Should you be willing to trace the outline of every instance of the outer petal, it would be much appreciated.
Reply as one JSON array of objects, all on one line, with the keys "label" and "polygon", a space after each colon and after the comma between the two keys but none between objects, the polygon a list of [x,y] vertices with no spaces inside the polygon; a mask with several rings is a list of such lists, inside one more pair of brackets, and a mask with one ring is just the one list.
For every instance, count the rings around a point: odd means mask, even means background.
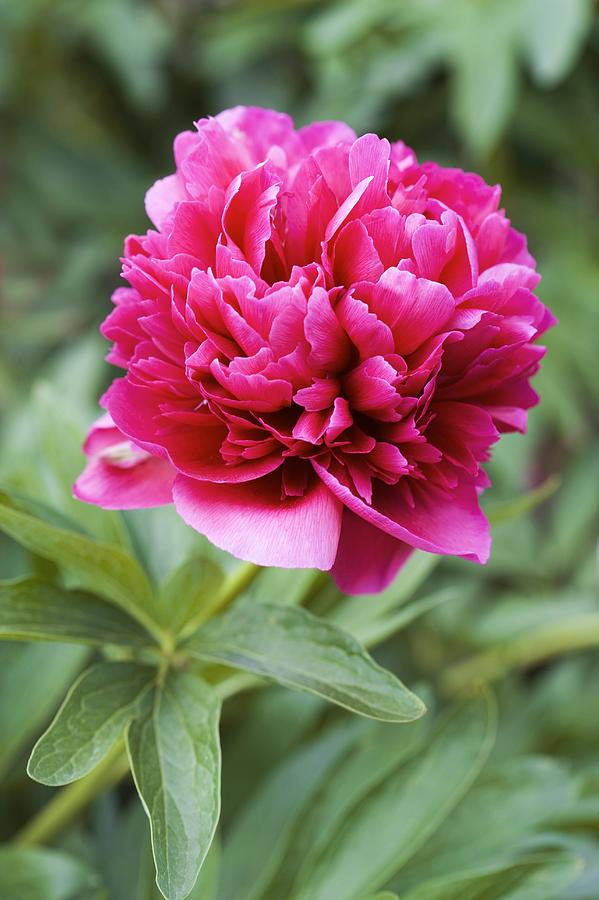
[{"label": "outer petal", "polygon": [[346,593],[353,594],[373,593],[383,590],[393,579],[413,551],[412,547],[388,535],[345,508],[343,515],[342,527],[337,555],[331,573],[338,587]]},{"label": "outer petal", "polygon": [[238,557],[264,566],[330,568],[335,560],[341,527],[342,505],[320,481],[315,480],[302,497],[281,499],[281,478],[275,475],[240,484],[218,484],[198,481],[179,475],[175,482],[173,495],[177,511],[185,521],[219,547]]},{"label": "outer petal", "polygon": [[172,486],[176,472],[169,463],[151,455],[133,444],[112,422],[109,416],[105,415],[100,418],[91,429],[84,447],[89,462],[74,485],[74,495],[80,500],[98,505],[107,509],[144,508],[172,503]]},{"label": "outer petal", "polygon": [[348,508],[385,533],[416,548],[435,553],[460,556],[483,563],[488,560],[490,549],[490,538],[488,522],[480,509],[475,485],[469,482],[460,483],[449,493],[430,483],[420,484],[411,479],[409,491],[401,479],[397,486],[378,485],[373,495],[372,505],[367,504],[344,485],[329,471],[313,460],[313,467],[326,485]]}]

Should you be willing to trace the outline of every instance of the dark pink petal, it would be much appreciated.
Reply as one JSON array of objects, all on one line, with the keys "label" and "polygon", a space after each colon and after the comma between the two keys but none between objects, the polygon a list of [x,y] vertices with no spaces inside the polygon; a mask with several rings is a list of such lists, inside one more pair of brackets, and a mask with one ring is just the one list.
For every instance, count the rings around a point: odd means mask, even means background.
[{"label": "dark pink petal", "polygon": [[302,497],[281,498],[281,479],[274,475],[242,484],[217,484],[197,481],[181,476],[176,479],[173,495],[177,510],[187,524],[203,534],[217,546],[242,559],[266,566],[330,568],[335,560],[341,526],[342,505],[320,481],[313,481]]},{"label": "dark pink petal", "polygon": [[265,256],[265,245],[271,236],[272,228],[271,213],[276,203],[280,188],[280,179],[269,164],[264,164],[249,172],[243,173],[236,178],[227,193],[227,199],[223,216],[223,229],[229,241],[229,245],[238,249],[256,272],[260,272]]},{"label": "dark pink petal", "polygon": [[490,539],[488,523],[479,506],[476,488],[468,482],[461,483],[450,494],[429,483],[412,482],[408,490],[401,480],[396,486],[382,485],[375,490],[372,505],[366,504],[317,461],[313,459],[312,464],[325,484],[345,506],[385,533],[416,548],[439,554],[462,556],[482,563],[489,559]]},{"label": "dark pink petal", "polygon": [[387,324],[393,333],[396,352],[404,355],[412,353],[429,338],[433,335],[440,332],[448,321],[455,308],[455,301],[446,286],[424,278],[419,278],[408,272],[392,267],[384,273],[376,284],[361,283],[355,287],[356,296],[365,299],[370,309],[379,319]]},{"label": "dark pink petal", "polygon": [[346,508],[344,510],[338,551],[331,573],[338,587],[344,592],[350,594],[362,594],[378,592],[388,586],[413,551],[412,547],[386,534]]}]

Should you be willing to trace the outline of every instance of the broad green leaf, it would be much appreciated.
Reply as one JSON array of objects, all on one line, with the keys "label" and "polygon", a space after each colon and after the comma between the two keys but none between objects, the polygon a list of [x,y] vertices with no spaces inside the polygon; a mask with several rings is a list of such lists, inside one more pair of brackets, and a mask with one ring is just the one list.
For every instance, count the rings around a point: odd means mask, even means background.
[{"label": "broad green leaf", "polygon": [[460,26],[455,29],[456,40],[452,52],[453,74],[453,111],[459,130],[469,146],[477,155],[484,156],[492,150],[508,121],[515,103],[518,68],[515,40],[509,16],[502,4],[482,5],[478,3],[460,2],[459,7]]},{"label": "broad green leaf", "polygon": [[495,735],[495,711],[487,696],[468,701],[454,709],[438,726],[423,751],[409,761],[379,786],[355,809],[299,886],[295,900],[327,900],[336,897],[352,900],[383,885],[419,848],[437,829],[473,783],[489,754]]},{"label": "broad green leaf", "polygon": [[23,644],[0,642],[0,777],[6,771],[13,759],[46,724],[88,656],[88,648],[69,645]]},{"label": "broad green leaf", "polygon": [[224,847],[222,863],[222,879],[218,900],[259,900],[289,848],[296,822],[312,800],[317,791],[345,753],[349,750],[365,725],[357,720],[349,720],[330,727],[317,737],[297,750],[268,775],[235,821]]},{"label": "broad green leaf", "polygon": [[143,714],[132,722],[128,729],[127,744],[135,783],[150,822],[153,852],[156,866],[158,886],[167,900],[183,900],[191,891],[212,841],[218,820],[220,807],[220,749],[218,731],[220,704],[214,691],[194,671],[170,671],[163,685],[155,689]]},{"label": "broad green leaf", "polygon": [[581,49],[582,43],[590,31],[593,7],[592,0],[527,0],[521,5],[524,18],[521,34],[535,80],[542,86],[550,87],[558,83],[567,73],[575,61]]},{"label": "broad green leaf", "polygon": [[79,900],[91,891],[100,887],[99,878],[87,865],[65,853],[59,851],[40,848],[22,848],[0,847],[0,896],[5,900]]},{"label": "broad green leaf", "polygon": [[429,726],[428,715],[407,729],[391,724],[362,720],[359,737],[322,783],[316,796],[299,822],[273,884],[269,886],[268,900],[292,895],[292,884],[304,881],[323,851],[363,799],[421,748]]},{"label": "broad green leaf", "polygon": [[152,608],[154,602],[150,583],[140,566],[130,554],[118,546],[94,541],[80,534],[52,526],[17,509],[6,495],[0,493],[0,529],[31,551],[50,560],[76,577],[82,586],[110,599],[137,618],[147,619],[146,610]]},{"label": "broad green leaf", "polygon": [[399,900],[398,895],[390,892],[385,891],[375,894],[376,895],[371,895],[364,900]]},{"label": "broad green leaf", "polygon": [[403,895],[404,891],[430,879],[450,877],[457,873],[508,864],[524,848],[535,840],[544,823],[565,809],[571,808],[580,802],[575,780],[563,764],[549,758],[533,757],[519,757],[482,773],[476,783],[437,832],[408,863],[392,886]]},{"label": "broad green leaf", "polygon": [[264,605],[239,604],[206,624],[185,644],[186,649],[198,658],[239,668],[274,679],[286,685],[310,691],[357,713],[386,721],[407,722],[420,717],[425,711],[424,704],[391,673],[377,665],[356,640],[329,623],[299,608]]},{"label": "broad green leaf", "polygon": [[172,572],[163,583],[160,590],[160,611],[161,621],[169,626],[173,633],[177,634],[187,622],[199,616],[210,618],[212,606],[224,577],[222,569],[212,560],[204,555],[197,555],[186,561]]},{"label": "broad green leaf", "polygon": [[549,900],[558,897],[562,888],[571,883],[580,873],[583,867],[581,861],[571,854],[559,852],[522,860],[502,868],[498,868],[485,872],[452,876],[428,882],[402,895],[402,900]]},{"label": "broad green leaf", "polygon": [[72,687],[50,726],[34,747],[28,765],[28,774],[37,781],[53,786],[66,784],[84,776],[106,755],[136,713],[141,699],[152,683],[155,672],[153,668],[130,662],[101,662],[84,672]]},{"label": "broad green leaf", "polygon": [[141,647],[152,644],[152,637],[136,620],[100,598],[80,591],[69,590],[36,578],[24,578],[0,583],[0,638],[82,643],[92,645],[112,644]]}]

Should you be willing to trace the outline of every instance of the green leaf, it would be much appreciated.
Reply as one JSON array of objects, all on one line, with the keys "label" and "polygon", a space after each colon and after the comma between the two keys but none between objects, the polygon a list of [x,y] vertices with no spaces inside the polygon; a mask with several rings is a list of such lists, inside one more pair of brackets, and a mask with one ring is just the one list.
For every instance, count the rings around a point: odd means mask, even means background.
[{"label": "green leaf", "polygon": [[279,865],[289,849],[295,824],[333,768],[350,748],[364,726],[359,720],[347,720],[330,727],[317,737],[302,746],[275,768],[260,785],[247,805],[236,819],[224,848],[222,863],[222,882],[218,900],[258,900],[269,885]]},{"label": "green leaf", "polygon": [[297,855],[301,858],[301,869],[297,878],[300,883],[308,877],[313,866],[345,821],[351,820],[354,810],[366,796],[416,753],[421,747],[428,728],[427,717],[409,729],[398,729],[391,724],[370,723],[347,757],[338,764],[307,813],[294,840]]},{"label": "green leaf", "polygon": [[515,42],[512,25],[507,11],[502,3],[484,4],[463,2],[458,5],[462,27],[456,29],[456,41],[453,51],[453,110],[460,132],[473,152],[480,156],[488,155],[501,135],[511,115],[515,102],[518,69]]},{"label": "green leaf", "polygon": [[386,892],[381,892],[374,895],[370,895],[367,899],[366,897],[365,900],[399,900],[398,895],[390,892],[384,891]]},{"label": "green leaf", "polygon": [[214,835],[220,811],[220,747],[218,733],[220,704],[215,692],[193,671],[171,671],[162,686],[156,688],[144,713],[130,724],[127,736],[127,745],[136,786],[149,819],[159,888],[168,900],[181,900],[190,894]]},{"label": "green leaf", "polygon": [[176,634],[191,620],[200,615],[210,618],[211,608],[224,577],[222,569],[212,560],[203,555],[197,555],[186,561],[172,572],[161,585],[160,598],[161,619]]},{"label": "green leaf", "polygon": [[299,608],[264,605],[238,604],[219,617],[208,622],[186,643],[186,649],[198,658],[239,668],[274,679],[284,684],[312,692],[357,713],[386,721],[409,722],[425,713],[425,705],[391,673],[377,665],[355,639],[328,623]]},{"label": "green leaf", "polygon": [[77,674],[90,652],[84,647],[63,645],[0,643],[0,776],[5,772],[14,758],[45,725],[62,698],[70,683]]},{"label": "green leaf", "polygon": [[453,876],[428,882],[401,896],[403,900],[546,900],[557,897],[561,890],[575,879],[580,873],[583,867],[581,861],[572,855],[561,852],[541,855],[516,862],[508,866],[485,872]]},{"label": "green leaf", "polygon": [[153,595],[151,586],[141,567],[130,554],[118,546],[94,541],[80,534],[50,525],[19,510],[4,493],[0,493],[0,529],[29,550],[53,562],[76,577],[81,585],[113,601],[138,619],[148,619],[144,611],[153,607]]},{"label": "green leaf", "polygon": [[7,582],[0,582],[0,638],[82,643],[92,645],[113,644],[138,647],[151,645],[152,637],[134,619],[98,597],[80,591],[68,590],[36,578],[22,578]]},{"label": "green leaf", "polygon": [[84,672],[72,687],[50,726],[34,747],[28,765],[28,774],[37,781],[52,786],[67,784],[87,774],[108,752],[136,713],[141,699],[151,685],[155,669],[132,662],[101,662]]},{"label": "green leaf", "polygon": [[423,750],[373,791],[353,812],[321,855],[299,887],[295,900],[327,900],[336,897],[352,900],[383,885],[418,849],[446,818],[476,778],[488,756],[495,737],[495,711],[487,696],[467,702],[453,710],[438,726]]},{"label": "green leaf", "polygon": [[431,879],[446,878],[461,873],[510,863],[515,856],[535,839],[544,823],[562,811],[580,804],[575,780],[564,765],[548,758],[534,757],[522,757],[509,760],[500,766],[487,769],[437,832],[408,863],[392,886],[403,896],[404,891]]},{"label": "green leaf", "polygon": [[0,896],[6,900],[79,900],[90,891],[100,887],[98,878],[92,870],[78,860],[62,852],[40,848],[22,848],[0,847]]},{"label": "green leaf", "polygon": [[526,0],[522,9],[525,19],[521,32],[525,50],[528,56],[534,78],[541,86],[550,87],[558,83],[567,73],[574,63],[591,28],[593,5],[592,0]]}]

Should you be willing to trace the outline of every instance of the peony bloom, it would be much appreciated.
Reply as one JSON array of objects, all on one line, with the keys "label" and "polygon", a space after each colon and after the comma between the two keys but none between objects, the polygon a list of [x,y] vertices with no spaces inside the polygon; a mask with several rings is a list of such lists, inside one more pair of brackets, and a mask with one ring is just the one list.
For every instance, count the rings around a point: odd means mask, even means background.
[{"label": "peony bloom", "polygon": [[501,432],[525,429],[526,411],[538,399],[528,383],[545,351],[533,342],[554,320],[532,291],[539,280],[525,242],[499,208],[500,191],[473,174],[417,161],[411,149],[368,134],[359,138],[344,123],[322,122],[295,131],[289,116],[257,108],[236,108],[204,120],[174,140],[176,172],[155,183],[146,195],[146,210],[155,228],[124,243],[123,274],[129,286],[118,288],[102,333],[113,343],[108,359],[127,373],[114,381],[101,402],[107,412],[92,429],[85,446],[89,463],[74,487],[78,498],[109,508],[145,507],[173,502],[183,519],[222,549],[262,565],[329,568],[343,590],[359,593],[383,588],[415,548],[485,562],[491,540],[478,495],[490,483],[481,466]]}]

